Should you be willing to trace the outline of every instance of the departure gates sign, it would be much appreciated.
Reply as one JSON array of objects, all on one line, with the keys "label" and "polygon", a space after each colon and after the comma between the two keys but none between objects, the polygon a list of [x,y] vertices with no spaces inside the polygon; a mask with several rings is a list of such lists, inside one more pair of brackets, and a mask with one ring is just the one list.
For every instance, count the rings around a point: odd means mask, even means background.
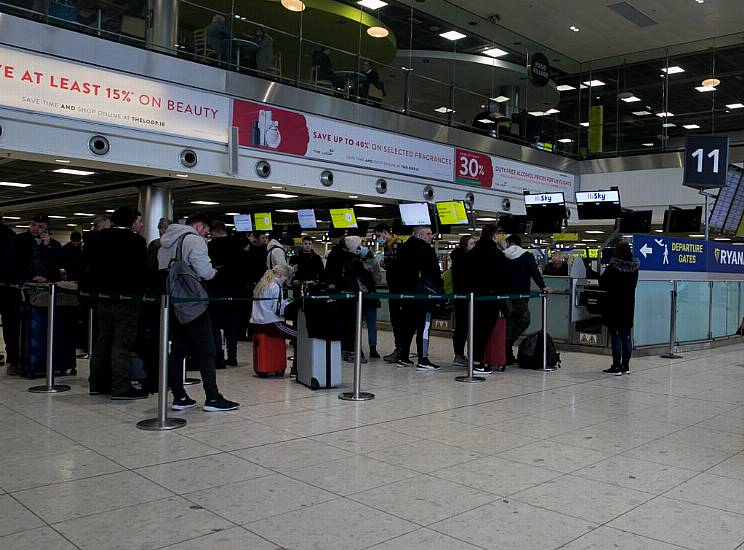
[{"label": "departure gates sign", "polygon": [[721,243],[665,237],[635,235],[633,241],[634,255],[639,259],[641,269],[648,271],[734,273],[744,274],[744,247]]}]

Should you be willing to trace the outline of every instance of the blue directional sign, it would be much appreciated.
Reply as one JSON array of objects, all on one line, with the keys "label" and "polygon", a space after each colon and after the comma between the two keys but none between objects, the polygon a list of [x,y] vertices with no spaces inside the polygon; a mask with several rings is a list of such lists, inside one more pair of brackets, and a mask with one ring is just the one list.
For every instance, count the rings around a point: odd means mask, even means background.
[{"label": "blue directional sign", "polygon": [[640,269],[650,271],[678,271],[701,272],[707,271],[707,244],[703,241],[658,236],[635,235],[633,239],[634,255],[640,260]]}]

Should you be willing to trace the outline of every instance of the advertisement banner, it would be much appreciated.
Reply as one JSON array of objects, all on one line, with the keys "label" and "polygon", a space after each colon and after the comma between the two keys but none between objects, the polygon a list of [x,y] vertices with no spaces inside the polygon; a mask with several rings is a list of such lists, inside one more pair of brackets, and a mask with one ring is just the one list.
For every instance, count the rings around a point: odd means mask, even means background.
[{"label": "advertisement banner", "polygon": [[633,246],[634,254],[639,260],[641,270],[662,271],[678,271],[701,272],[707,271],[707,247],[705,241],[682,239],[678,238],[635,235],[633,239]]},{"label": "advertisement banner", "polygon": [[0,106],[66,117],[80,120],[226,143],[229,124],[230,98],[220,95],[195,91],[191,89],[34,54],[30,54],[0,45]]},{"label": "advertisement banner", "polygon": [[589,108],[589,114],[588,148],[590,152],[597,153],[603,150],[603,105],[596,105]]},{"label": "advertisement banner", "polygon": [[266,150],[335,163],[451,182],[453,175],[453,147],[343,122],[242,100],[234,100],[233,111],[233,125],[239,127],[239,142],[242,147]]},{"label": "advertisement banner", "polygon": [[722,273],[731,273],[744,274],[744,246],[740,246],[717,242],[713,242],[708,245],[708,268],[709,272]]},{"label": "advertisement banner", "polygon": [[493,180],[493,170],[492,163],[489,156],[483,153],[464,150],[458,148],[455,152],[455,182],[489,188],[491,187]]}]

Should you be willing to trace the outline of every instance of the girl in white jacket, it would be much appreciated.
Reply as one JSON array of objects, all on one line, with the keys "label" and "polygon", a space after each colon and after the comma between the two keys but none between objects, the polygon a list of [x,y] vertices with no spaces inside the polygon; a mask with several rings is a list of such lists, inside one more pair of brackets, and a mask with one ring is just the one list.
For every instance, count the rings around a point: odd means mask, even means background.
[{"label": "girl in white jacket", "polygon": [[284,311],[288,302],[283,299],[283,286],[290,276],[290,267],[285,264],[277,264],[271,269],[267,270],[257,284],[254,290],[254,299],[250,321],[254,333],[261,333],[274,337],[287,338],[296,341],[297,333],[296,329],[286,324],[284,316]]}]

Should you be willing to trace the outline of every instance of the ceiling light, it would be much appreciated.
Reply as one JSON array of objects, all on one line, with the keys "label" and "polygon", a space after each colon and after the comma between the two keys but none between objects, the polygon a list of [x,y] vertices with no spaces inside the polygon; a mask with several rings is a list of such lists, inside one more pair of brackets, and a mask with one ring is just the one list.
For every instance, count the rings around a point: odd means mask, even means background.
[{"label": "ceiling light", "polygon": [[199,205],[211,206],[215,205],[219,205],[219,202],[201,200],[197,200],[195,201],[190,201],[190,204]]},{"label": "ceiling light", "polygon": [[72,175],[78,175],[83,176],[92,175],[96,173],[92,171],[88,171],[72,169],[62,168],[64,169],[59,169],[53,170],[54,173],[58,173]]},{"label": "ceiling light", "polygon": [[116,211],[113,209],[107,209],[106,212],[108,213],[112,213]]},{"label": "ceiling light", "polygon": [[580,126],[584,127],[588,127],[590,126],[589,122],[582,122],[581,121]]},{"label": "ceiling light", "polygon": [[27,228],[30,226],[28,225],[17,225],[14,227],[19,228]]},{"label": "ceiling light", "polygon": [[632,112],[633,115],[638,116],[647,116],[652,114],[651,112],[647,111],[635,111],[637,112]]},{"label": "ceiling light", "polygon": [[13,187],[18,187],[22,188],[29,187],[31,184],[12,182],[0,182],[0,186]]},{"label": "ceiling light", "polygon": [[54,215],[48,215],[47,217],[51,219],[66,219],[66,216]]},{"label": "ceiling light", "polygon": [[696,3],[700,4],[704,3],[705,0],[695,0],[696,2]]},{"label": "ceiling light", "polygon": [[69,223],[65,225],[68,227],[78,227],[78,224],[73,223]]},{"label": "ceiling light", "polygon": [[481,218],[476,218],[476,221],[488,222],[492,222],[497,221],[497,219],[492,217],[485,217]]},{"label": "ceiling light", "polygon": [[628,97],[622,97],[621,100],[627,103],[631,103],[641,101],[641,98],[639,98],[633,95],[632,95]]},{"label": "ceiling light", "polygon": [[234,227],[234,224],[230,223],[225,223],[225,226],[228,227]]},{"label": "ceiling light", "polygon": [[359,203],[354,205],[355,207],[366,208],[383,208],[383,205],[371,203]]},{"label": "ceiling light", "polygon": [[690,234],[689,237],[694,238],[703,238],[706,236],[702,234]]},{"label": "ceiling light", "polygon": [[674,117],[674,114],[670,112],[658,112],[660,113],[656,113],[656,116],[662,118]]},{"label": "ceiling light", "polygon": [[305,3],[300,0],[281,0],[281,5],[285,8],[290,11],[296,12],[300,12],[304,11],[305,7]]},{"label": "ceiling light", "polygon": [[3,216],[4,219],[13,220],[20,220],[21,218],[17,216]]},{"label": "ceiling light", "polygon": [[76,216],[91,217],[95,217],[95,214],[91,213],[74,212],[76,213],[72,214]]},{"label": "ceiling light", "polygon": [[543,116],[547,113],[540,111],[535,111],[527,113],[530,115],[538,117]]},{"label": "ceiling light", "polygon": [[597,242],[597,240],[595,239],[582,239],[582,242]]},{"label": "ceiling light", "polygon": [[271,197],[285,199],[297,198],[299,196],[297,195],[282,193],[270,193],[265,196]]},{"label": "ceiling light", "polygon": [[574,141],[570,138],[562,138],[557,140],[559,141],[557,142],[564,143],[571,143]]},{"label": "ceiling light", "polygon": [[485,55],[495,58],[500,57],[506,55],[508,55],[508,52],[498,48],[490,48],[481,52]]},{"label": "ceiling light", "polygon": [[721,81],[715,77],[711,77],[704,80],[701,83],[703,87],[714,87],[714,88],[719,85],[720,85]]},{"label": "ceiling light", "polygon": [[374,217],[364,217],[360,216],[360,217],[355,218],[360,221],[375,221],[378,219]]},{"label": "ceiling light", "polygon": [[699,86],[694,88],[698,91],[702,93],[707,92],[712,92],[716,90],[716,88],[711,86]]},{"label": "ceiling light", "polygon": [[600,230],[588,230],[584,232],[588,234],[604,234],[604,231]]},{"label": "ceiling light", "polygon": [[647,143],[642,143],[642,146],[649,147],[653,147],[654,145],[654,143],[649,142]]},{"label": "ceiling light", "polygon": [[572,25],[571,27],[570,25],[570,30],[574,32],[578,32],[581,30],[577,27]]},{"label": "ceiling light", "polygon": [[654,232],[659,233],[663,233],[663,229],[654,229]]},{"label": "ceiling light", "polygon": [[546,115],[556,114],[560,112],[560,111],[554,108],[552,108],[544,112],[545,116]]},{"label": "ceiling light", "polygon": [[444,33],[439,34],[439,36],[449,40],[454,41],[459,40],[466,37],[467,36],[457,31],[452,30]]},{"label": "ceiling light", "polygon": [[566,84],[561,84],[563,85],[557,85],[556,90],[561,92],[563,91],[568,91],[577,89],[573,86]]},{"label": "ceiling light", "polygon": [[490,98],[490,100],[496,102],[501,103],[506,102],[510,100],[508,97],[501,95],[498,96],[494,98]]},{"label": "ceiling light", "polygon": [[278,186],[272,185],[271,188],[274,189],[282,189],[282,186]]},{"label": "ceiling light", "polygon": [[443,113],[451,113],[455,112],[455,111],[447,107],[443,106],[433,110],[436,112]]},{"label": "ceiling light", "polygon": [[727,104],[726,107],[729,109],[737,109],[744,108],[744,104],[742,103],[735,103],[731,104]]},{"label": "ceiling light", "polygon": [[348,197],[351,199],[357,199],[358,197],[358,195],[349,195]]},{"label": "ceiling light", "polygon": [[176,173],[175,176],[181,178],[188,178],[189,176],[188,174]]},{"label": "ceiling light", "polygon": [[294,214],[293,213],[299,212],[297,210],[289,209],[279,209],[275,211],[277,212]]},{"label": "ceiling light", "polygon": [[699,129],[700,127],[699,125],[695,124],[686,124],[682,126],[684,127],[683,128],[690,130],[695,129]]},{"label": "ceiling light", "polygon": [[380,26],[374,26],[368,28],[366,32],[370,36],[374,38],[384,38],[389,35],[389,31],[387,28]]},{"label": "ceiling light", "polygon": [[485,124],[494,124],[495,122],[495,121],[489,118],[480,118],[482,119],[477,119],[477,122]]},{"label": "ceiling light", "polygon": [[59,163],[68,164],[72,161],[65,159],[55,159],[55,162]]},{"label": "ceiling light", "polygon": [[589,87],[597,87],[604,86],[605,84],[606,83],[600,80],[589,80],[591,81],[587,81],[583,82],[583,84]]},{"label": "ceiling light", "polygon": [[359,0],[357,3],[362,6],[372,10],[376,10],[388,5],[386,2],[379,0]]},{"label": "ceiling light", "polygon": [[678,66],[671,66],[673,67],[663,68],[661,70],[662,72],[668,74],[676,74],[685,72],[686,71],[682,68]]},{"label": "ceiling light", "polygon": [[723,237],[717,237],[719,238],[714,238],[715,241],[731,241],[731,238]]},{"label": "ceiling light", "polygon": [[661,126],[664,128],[667,128],[674,127],[677,125],[673,123],[665,123]]},{"label": "ceiling light", "polygon": [[227,216],[231,216],[242,215],[238,212],[228,212],[224,214]]}]

